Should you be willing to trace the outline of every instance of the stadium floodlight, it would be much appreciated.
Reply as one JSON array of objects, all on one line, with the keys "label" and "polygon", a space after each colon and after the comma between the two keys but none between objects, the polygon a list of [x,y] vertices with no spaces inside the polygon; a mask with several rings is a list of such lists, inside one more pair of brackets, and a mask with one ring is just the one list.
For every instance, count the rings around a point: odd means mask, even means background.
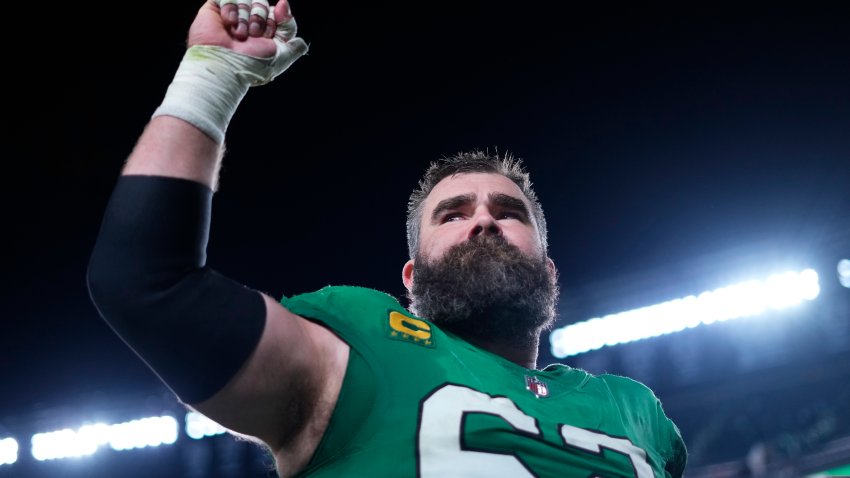
[{"label": "stadium floodlight", "polygon": [[205,437],[209,437],[222,434],[226,432],[225,428],[201,414],[193,411],[187,413],[185,417],[185,432],[189,437],[197,440]]},{"label": "stadium floodlight", "polygon": [[13,438],[10,437],[6,438],[0,439],[0,466],[13,464],[17,461],[19,448],[18,442]]},{"label": "stadium floodlight", "polygon": [[87,456],[94,453],[102,446],[108,445],[115,450],[126,450],[172,444],[178,439],[178,423],[172,416],[151,417],[110,425],[100,423],[82,426],[76,431],[69,428],[56,431],[34,434],[31,439],[31,454],[38,461]]},{"label": "stadium floodlight", "polygon": [[850,259],[841,259],[837,265],[837,272],[839,281],[841,285],[847,288],[850,288]]},{"label": "stadium floodlight", "polygon": [[756,315],[769,310],[779,310],[815,299],[820,291],[817,272],[811,268],[798,272],[789,272],[773,275],[762,281],[753,280],[650,306],[595,318],[554,330],[550,335],[551,351],[555,357],[560,358],[576,355],[600,348],[676,332],[699,325]]}]

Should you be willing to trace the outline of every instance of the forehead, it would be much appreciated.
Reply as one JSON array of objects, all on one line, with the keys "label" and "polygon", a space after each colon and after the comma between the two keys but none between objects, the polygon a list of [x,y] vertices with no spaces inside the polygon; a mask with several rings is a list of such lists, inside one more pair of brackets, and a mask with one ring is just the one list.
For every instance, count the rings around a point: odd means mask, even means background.
[{"label": "forehead", "polygon": [[456,196],[474,194],[480,202],[484,200],[492,193],[499,193],[519,198],[529,207],[529,203],[519,186],[510,179],[503,175],[495,173],[461,173],[446,177],[436,184],[427,197],[424,203],[426,215],[442,200]]}]

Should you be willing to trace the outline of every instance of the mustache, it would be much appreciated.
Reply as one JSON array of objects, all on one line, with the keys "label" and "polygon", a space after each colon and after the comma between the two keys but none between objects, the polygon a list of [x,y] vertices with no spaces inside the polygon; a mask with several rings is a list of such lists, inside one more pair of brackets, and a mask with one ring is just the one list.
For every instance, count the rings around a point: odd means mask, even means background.
[{"label": "mustache", "polygon": [[497,256],[502,259],[509,260],[518,257],[524,257],[538,259],[535,257],[531,257],[525,253],[517,246],[511,243],[501,235],[493,235],[489,236],[476,236],[449,248],[442,258],[431,262],[432,264],[441,261],[450,261],[456,258],[465,258],[472,259],[482,257]]}]

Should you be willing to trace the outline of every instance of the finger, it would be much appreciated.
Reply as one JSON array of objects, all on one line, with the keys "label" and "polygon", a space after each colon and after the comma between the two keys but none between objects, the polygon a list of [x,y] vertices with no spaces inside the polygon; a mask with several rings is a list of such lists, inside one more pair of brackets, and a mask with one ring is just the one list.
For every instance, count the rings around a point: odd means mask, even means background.
[{"label": "finger", "polygon": [[269,9],[268,16],[266,20],[265,30],[263,34],[263,38],[273,38],[276,29],[275,14],[275,9]]},{"label": "finger", "polygon": [[238,22],[232,30],[234,36],[239,40],[244,40],[248,38],[248,22],[251,10],[251,0],[236,0],[238,11]]},{"label": "finger", "polygon": [[272,11],[270,13],[277,21],[282,22],[288,21],[292,16],[291,9],[288,0],[279,0]]},{"label": "finger", "polygon": [[284,0],[280,0],[273,11],[276,21],[274,37],[285,42],[289,41],[297,35],[297,25],[290,8],[288,1]]},{"label": "finger", "polygon": [[220,13],[226,27],[231,27],[237,24],[238,20],[238,9],[236,4],[236,0],[213,0],[220,8]]},{"label": "finger", "polygon": [[269,15],[271,16],[266,20],[265,30],[263,34],[263,38],[273,38],[275,33],[276,28],[276,24],[274,20],[273,16]]},{"label": "finger", "polygon": [[248,31],[250,37],[259,37],[264,36],[266,28],[268,15],[269,15],[269,5],[267,0],[253,0],[250,13]]}]

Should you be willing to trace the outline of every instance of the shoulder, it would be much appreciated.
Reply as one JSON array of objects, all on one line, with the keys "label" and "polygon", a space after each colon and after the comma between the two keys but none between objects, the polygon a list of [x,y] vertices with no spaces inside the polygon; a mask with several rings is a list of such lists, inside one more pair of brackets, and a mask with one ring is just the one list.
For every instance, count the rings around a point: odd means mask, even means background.
[{"label": "shoulder", "polygon": [[642,415],[646,414],[657,415],[660,411],[663,415],[659,399],[653,390],[643,383],[628,377],[614,374],[600,374],[595,377],[607,390],[612,401],[618,404],[619,408],[626,413],[633,413]]},{"label": "shoulder", "polygon": [[544,370],[560,376],[568,376],[586,393],[592,393],[600,398],[605,397],[619,408],[640,410],[655,409],[658,399],[653,390],[644,384],[629,377],[607,373],[595,374],[578,368],[574,368],[561,364],[549,364]]},{"label": "shoulder", "polygon": [[666,413],[660,400],[653,390],[644,384],[628,377],[610,374],[603,374],[598,376],[607,386],[610,391],[611,398],[618,404],[623,421],[632,424],[633,428],[644,434],[643,440],[656,442],[666,464],[665,466],[672,476],[681,476],[687,459],[687,451],[679,429]]},{"label": "shoulder", "polygon": [[650,397],[654,399],[656,398],[654,392],[647,386],[643,383],[629,377],[613,374],[601,374],[594,376],[599,380],[604,383],[613,391],[635,394]]},{"label": "shoulder", "polygon": [[390,326],[393,316],[413,317],[402,307],[397,299],[388,293],[365,287],[336,285],[324,287],[316,291],[282,298],[280,302],[283,306],[296,315],[321,324],[331,329],[351,345],[357,346],[360,338],[364,339],[385,333]]},{"label": "shoulder", "polygon": [[402,307],[396,298],[387,293],[374,289],[364,287],[343,285],[330,285],[315,291],[296,295],[289,297],[283,297],[280,302],[295,313],[299,313],[297,309],[311,309],[316,308],[331,309],[344,308],[350,310],[363,310],[377,307],[398,309]]}]

